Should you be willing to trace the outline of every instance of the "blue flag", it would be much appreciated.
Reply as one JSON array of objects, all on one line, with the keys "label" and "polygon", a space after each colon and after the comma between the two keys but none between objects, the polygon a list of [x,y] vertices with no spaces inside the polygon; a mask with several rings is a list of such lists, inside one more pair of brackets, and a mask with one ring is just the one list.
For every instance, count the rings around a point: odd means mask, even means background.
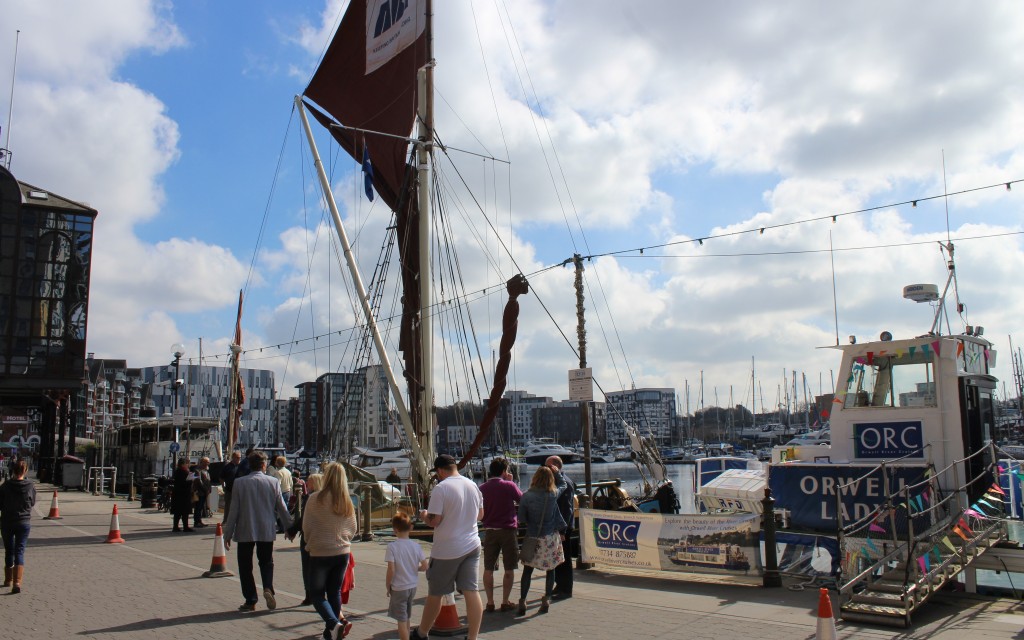
[{"label": "blue flag", "polygon": [[362,165],[362,170],[364,174],[364,190],[368,199],[372,202],[374,200],[373,181],[373,170],[369,155],[368,146],[364,146],[364,149]]}]

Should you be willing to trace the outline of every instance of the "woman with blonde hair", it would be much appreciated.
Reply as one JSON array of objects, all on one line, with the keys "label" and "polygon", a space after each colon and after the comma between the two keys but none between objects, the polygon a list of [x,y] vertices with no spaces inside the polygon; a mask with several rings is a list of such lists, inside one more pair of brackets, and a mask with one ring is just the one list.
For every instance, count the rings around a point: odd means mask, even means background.
[{"label": "woman with blonde hair", "polygon": [[[524,550],[519,553],[524,566],[521,578],[521,595],[517,608],[517,615],[526,615],[526,600],[530,587],[533,570],[537,569],[545,572],[545,590],[538,613],[548,613],[554,582],[554,574],[553,569],[563,562],[564,556],[562,543],[563,533],[567,525],[558,508],[557,499],[557,489],[552,471],[547,466],[540,466],[532,478],[528,491],[524,493],[518,508],[518,523],[526,528],[526,538],[524,542]],[[532,555],[524,552],[527,544],[535,544],[535,550]]]},{"label": "woman with blonde hair", "polygon": [[310,557],[308,592],[314,607],[327,625],[322,635],[325,640],[335,640],[348,634],[352,626],[341,614],[341,586],[350,557],[352,539],[359,531],[354,507],[349,493],[346,472],[340,464],[332,461],[325,469],[320,490],[310,495],[303,512],[302,533]]},{"label": "woman with blonde hair", "polygon": [[321,489],[323,476],[320,472],[309,476],[304,483],[305,489],[304,493],[300,495],[296,505],[296,513],[292,525],[286,533],[286,538],[292,542],[297,534],[300,539],[300,563],[305,597],[299,606],[307,606],[313,603],[309,582],[310,570],[310,557],[308,552],[304,534],[302,532],[303,516],[309,495]]}]

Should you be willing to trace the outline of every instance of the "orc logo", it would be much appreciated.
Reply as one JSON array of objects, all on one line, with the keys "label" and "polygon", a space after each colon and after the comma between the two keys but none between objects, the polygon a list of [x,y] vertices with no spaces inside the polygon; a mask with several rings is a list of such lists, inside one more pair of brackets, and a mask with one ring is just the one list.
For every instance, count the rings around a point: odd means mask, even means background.
[{"label": "orc logo", "polygon": [[640,522],[628,520],[621,520],[602,518],[594,518],[594,535],[598,548],[638,550],[637,539],[640,527]]}]

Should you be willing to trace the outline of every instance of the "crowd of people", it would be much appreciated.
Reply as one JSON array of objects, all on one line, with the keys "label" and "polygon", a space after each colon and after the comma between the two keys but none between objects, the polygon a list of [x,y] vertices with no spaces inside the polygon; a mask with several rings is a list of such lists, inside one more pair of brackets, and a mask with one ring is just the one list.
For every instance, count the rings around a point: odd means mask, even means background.
[{"label": "crowd of people", "polygon": [[[528,594],[535,570],[544,573],[545,586],[538,613],[547,613],[552,601],[572,597],[573,575],[568,542],[573,520],[575,486],[562,472],[562,459],[552,455],[534,474],[525,493],[513,481],[509,462],[501,457],[490,462],[487,480],[481,485],[460,474],[454,457],[442,454],[433,461],[437,482],[419,518],[434,530],[429,559],[420,544],[409,537],[413,524],[407,513],[397,513],[391,522],[396,539],[387,546],[385,589],[389,600],[388,613],[396,622],[400,640],[427,639],[440,612],[444,596],[459,591],[465,600],[469,640],[476,640],[484,614],[499,611],[526,615]],[[224,498],[223,540],[226,550],[235,549],[243,602],[238,608],[242,613],[255,611],[260,600],[254,575],[254,553],[259,569],[265,606],[271,611],[277,607],[274,585],[274,543],[281,532],[289,541],[299,536],[304,605],[312,605],[324,622],[323,639],[334,640],[347,636],[353,627],[343,611],[343,595],[352,583],[352,540],[361,533],[344,466],[334,461],[306,478],[288,469],[283,455],[270,462],[262,451],[250,450],[245,457],[235,450],[219,474]],[[34,483],[25,477],[29,465],[21,460],[12,466],[12,478],[0,485],[0,514],[5,552],[5,585],[20,593],[32,509],[36,500]],[[204,457],[192,468],[186,458],[179,459],[173,475],[173,531],[189,531],[206,526],[208,496],[214,489],[210,474],[210,460]],[[427,591],[418,625],[411,622],[420,572],[426,572]],[[518,602],[512,603],[516,567],[523,562]],[[501,567],[500,602],[495,602],[495,572]],[[523,526],[530,549],[520,549],[517,536]],[[477,582],[483,556],[483,595]]]}]

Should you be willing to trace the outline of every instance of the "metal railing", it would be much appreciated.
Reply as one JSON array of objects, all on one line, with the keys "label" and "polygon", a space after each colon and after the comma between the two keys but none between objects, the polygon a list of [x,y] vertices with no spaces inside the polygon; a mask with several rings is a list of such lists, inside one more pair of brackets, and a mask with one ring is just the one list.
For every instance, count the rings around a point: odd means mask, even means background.
[{"label": "metal railing", "polygon": [[[854,571],[851,575],[843,576],[840,597],[847,598],[872,581],[903,566],[901,601],[906,615],[937,586],[968,564],[974,556],[980,542],[989,538],[1004,523],[997,517],[986,518],[986,523],[976,527],[972,537],[962,536],[959,546],[948,538],[967,515],[973,487],[997,477],[994,445],[990,444],[938,471],[930,461],[925,467],[924,480],[893,490],[894,471],[901,466],[893,464],[899,460],[885,461],[860,478],[836,487],[838,529],[837,536],[840,552],[845,559],[854,539],[858,540],[854,567],[841,562],[842,572]],[[885,501],[867,514],[844,523],[842,497],[852,487],[874,475],[881,475]],[[987,458],[980,471],[971,478],[972,461]],[[878,555],[870,560],[861,552],[865,545],[872,547]],[[949,573],[951,565],[958,565],[957,571]],[[934,563],[929,559],[939,555]],[[941,487],[952,487],[947,492]]]}]

